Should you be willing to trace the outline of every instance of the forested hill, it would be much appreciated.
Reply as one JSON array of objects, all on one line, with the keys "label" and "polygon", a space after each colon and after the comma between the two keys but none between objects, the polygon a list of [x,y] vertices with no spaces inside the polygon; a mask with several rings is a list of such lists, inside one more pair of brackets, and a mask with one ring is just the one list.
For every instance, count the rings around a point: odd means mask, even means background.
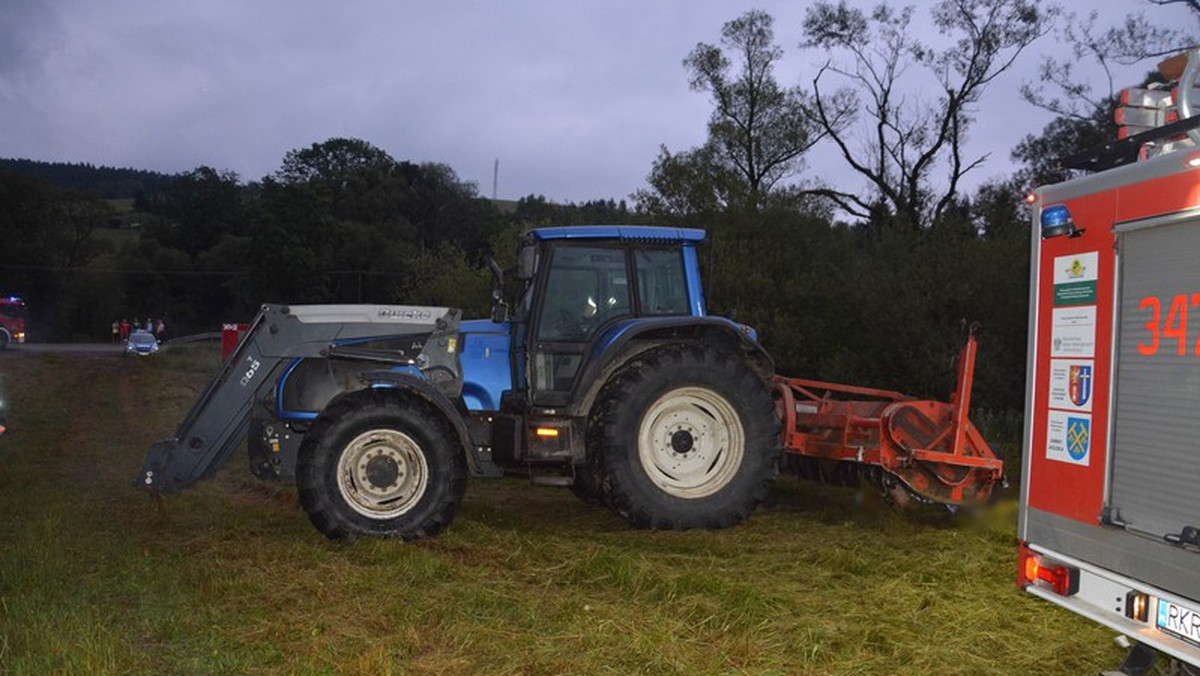
[{"label": "forested hill", "polygon": [[148,197],[154,195],[175,180],[176,176],[151,171],[90,165],[86,163],[68,163],[46,162],[23,159],[0,159],[0,170],[38,178],[61,188],[95,192],[99,197],[107,199],[135,198],[141,195]]}]

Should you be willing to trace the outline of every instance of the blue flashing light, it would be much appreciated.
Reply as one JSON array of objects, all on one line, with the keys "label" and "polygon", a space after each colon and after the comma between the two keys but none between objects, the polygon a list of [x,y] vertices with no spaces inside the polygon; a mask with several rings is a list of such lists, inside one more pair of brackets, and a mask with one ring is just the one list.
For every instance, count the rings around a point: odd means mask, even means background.
[{"label": "blue flashing light", "polygon": [[1041,233],[1042,238],[1048,238],[1066,234],[1072,234],[1077,232],[1073,219],[1067,207],[1061,203],[1043,208],[1040,215]]}]

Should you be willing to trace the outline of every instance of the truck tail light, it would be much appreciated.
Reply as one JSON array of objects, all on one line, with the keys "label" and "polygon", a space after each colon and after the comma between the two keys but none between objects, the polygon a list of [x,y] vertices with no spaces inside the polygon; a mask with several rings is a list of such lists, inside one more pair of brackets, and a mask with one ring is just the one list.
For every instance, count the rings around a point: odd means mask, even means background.
[{"label": "truck tail light", "polygon": [[1018,584],[1022,589],[1032,584],[1038,584],[1051,589],[1060,596],[1069,596],[1078,592],[1079,586],[1079,572],[1077,568],[1060,563],[1051,561],[1030,549],[1022,542],[1019,547]]}]

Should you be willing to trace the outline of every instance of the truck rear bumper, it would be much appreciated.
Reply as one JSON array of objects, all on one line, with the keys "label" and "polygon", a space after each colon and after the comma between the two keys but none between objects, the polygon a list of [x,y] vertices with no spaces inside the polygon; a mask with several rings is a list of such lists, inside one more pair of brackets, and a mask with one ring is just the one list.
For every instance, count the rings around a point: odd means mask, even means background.
[{"label": "truck rear bumper", "polygon": [[[1159,651],[1194,666],[1200,666],[1200,647],[1159,628],[1156,621],[1160,604],[1171,604],[1175,606],[1200,611],[1200,603],[1173,595],[1168,592],[1043,547],[1031,545],[1029,548],[1055,562],[1076,568],[1080,572],[1078,593],[1063,597],[1045,585],[1031,584],[1025,587],[1025,591],[1095,621]],[[1145,621],[1127,616],[1127,599],[1138,594],[1145,595],[1144,602],[1146,606]]]}]

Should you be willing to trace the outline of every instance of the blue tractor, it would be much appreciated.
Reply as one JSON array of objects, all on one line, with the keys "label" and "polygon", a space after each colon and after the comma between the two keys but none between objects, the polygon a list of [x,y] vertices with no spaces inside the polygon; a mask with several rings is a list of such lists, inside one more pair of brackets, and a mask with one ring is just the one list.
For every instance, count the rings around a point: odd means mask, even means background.
[{"label": "blue tractor", "polygon": [[161,493],[183,488],[212,475],[246,438],[251,469],[259,478],[295,480],[304,509],[317,529],[334,540],[363,536],[416,538],[433,535],[449,524],[463,499],[469,476],[498,477],[507,472],[526,474],[536,483],[570,486],[580,496],[610,508],[636,527],[662,529],[722,528],[745,520],[765,497],[781,453],[780,423],[772,391],[773,363],[748,327],[707,314],[696,252],[704,231],[661,227],[593,226],[533,229],[522,238],[515,272],[522,290],[514,305],[505,302],[503,276],[496,265],[492,317],[465,321],[454,308],[389,305],[265,305],[234,352],[170,439],[152,445],[137,484]]}]

